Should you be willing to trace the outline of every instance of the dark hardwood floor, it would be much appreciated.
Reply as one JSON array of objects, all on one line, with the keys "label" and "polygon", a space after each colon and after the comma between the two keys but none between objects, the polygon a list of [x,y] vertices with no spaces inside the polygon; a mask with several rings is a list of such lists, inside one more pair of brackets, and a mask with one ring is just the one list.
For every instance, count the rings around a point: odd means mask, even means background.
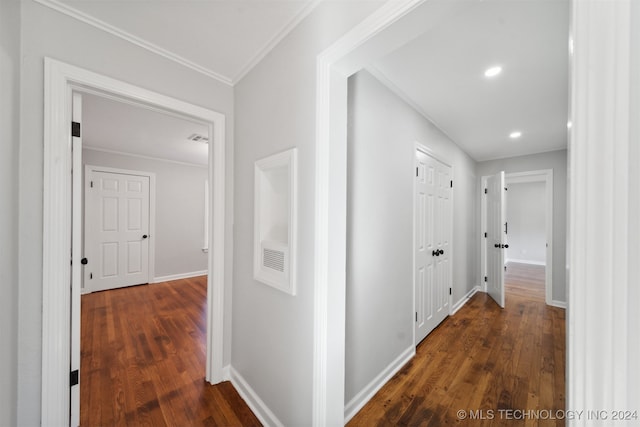
[{"label": "dark hardwood floor", "polygon": [[206,276],[94,293],[82,296],[81,373],[81,426],[113,426],[118,425],[141,426],[259,426],[260,423],[229,382],[213,386],[204,381],[206,344],[205,330],[206,314]]},{"label": "dark hardwood floor", "polygon": [[[502,311],[485,293],[478,293],[455,315],[448,318],[417,347],[417,355],[350,421],[349,426],[388,426],[403,425],[446,426],[561,426],[565,421],[546,416],[564,408],[565,310],[544,305],[544,268],[510,264],[506,276],[506,308]],[[259,422],[229,382],[213,386],[204,382],[206,301],[206,276],[152,285],[145,285],[84,295],[82,301],[81,426],[139,425],[158,426],[218,425],[223,426],[259,426]],[[523,410],[551,411],[524,414]],[[463,410],[466,418],[462,419],[457,412]]]},{"label": "dark hardwood floor", "polygon": [[565,406],[565,313],[563,309],[547,306],[544,302],[544,267],[540,268],[513,264],[508,267],[506,279],[506,309],[500,309],[486,293],[478,293],[453,316],[448,318],[417,347],[417,355],[390,380],[350,422],[348,426],[444,426],[448,425],[473,426],[563,426],[562,412]]}]

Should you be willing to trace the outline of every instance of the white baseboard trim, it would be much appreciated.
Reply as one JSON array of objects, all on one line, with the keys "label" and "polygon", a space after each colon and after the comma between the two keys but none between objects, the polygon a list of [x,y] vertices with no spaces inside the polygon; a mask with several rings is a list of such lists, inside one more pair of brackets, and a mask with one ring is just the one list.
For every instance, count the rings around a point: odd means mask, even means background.
[{"label": "white baseboard trim", "polygon": [[416,350],[415,345],[412,345],[401,354],[362,390],[348,402],[345,408],[345,417],[344,424],[346,425],[362,408],[409,360],[415,356]]},{"label": "white baseboard trim", "polygon": [[546,266],[546,263],[544,262],[531,260],[511,259],[506,259],[505,262],[506,263],[512,262],[517,263],[525,264],[536,265]]},{"label": "white baseboard trim", "polygon": [[227,365],[223,367],[222,372],[222,380],[225,381],[231,381],[231,369],[230,365]]},{"label": "white baseboard trim", "polygon": [[549,304],[549,305],[560,308],[565,309],[567,308],[567,303],[562,301],[552,300]]},{"label": "white baseboard trim", "polygon": [[197,271],[177,274],[164,276],[155,277],[151,283],[157,283],[169,281],[182,279],[200,276],[208,274],[208,270],[200,270],[202,271]]},{"label": "white baseboard trim", "polygon": [[229,366],[230,380],[237,391],[259,420],[264,426],[284,427],[283,423],[276,417],[262,400],[241,375],[231,366]]},{"label": "white baseboard trim", "polygon": [[475,285],[473,288],[454,305],[453,305],[451,310],[450,315],[453,315],[465,305],[467,301],[469,301],[477,292],[481,291],[481,289],[480,285]]}]

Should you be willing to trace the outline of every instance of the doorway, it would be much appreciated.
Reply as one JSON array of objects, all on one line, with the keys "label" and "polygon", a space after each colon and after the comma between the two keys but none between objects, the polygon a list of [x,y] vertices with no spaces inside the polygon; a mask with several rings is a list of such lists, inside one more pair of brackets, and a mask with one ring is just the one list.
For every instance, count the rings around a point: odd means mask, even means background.
[{"label": "doorway", "polygon": [[[504,260],[499,262],[504,273],[505,262],[513,261],[523,263],[544,263],[544,297],[546,305],[555,305],[552,298],[553,252],[553,170],[549,169],[508,173],[504,174],[505,201],[504,210],[506,219],[502,221],[505,243],[510,246],[504,248]],[[543,196],[535,202],[542,211],[541,218],[536,222],[544,221],[543,236],[537,235],[535,242],[531,236],[526,237],[523,235],[513,236],[513,224],[510,225],[507,213],[509,209],[509,191],[510,185],[515,187],[520,184],[538,184],[543,187],[536,195]],[[488,210],[486,189],[488,185],[489,176],[482,176],[481,181],[481,222],[484,234],[489,227],[490,214]],[[483,233],[481,248],[481,256],[482,276],[488,277],[490,261],[486,241]],[[522,260],[523,252],[530,258],[535,258]],[[518,199],[513,198],[512,202],[518,203]],[[487,281],[485,280],[485,291],[487,291]],[[504,286],[504,276],[501,280]],[[536,241],[540,238],[545,241]],[[540,228],[539,223],[535,228]],[[544,245],[542,249],[537,247]],[[532,253],[534,247],[536,252]]]},{"label": "doorway", "polygon": [[[77,324],[80,303],[81,263],[82,254],[77,250],[72,253],[71,243],[72,229],[77,230],[80,216],[71,212],[77,213],[78,199],[71,190],[71,170],[81,171],[81,143],[74,139],[73,161],[71,146],[72,98],[73,92],[91,91],[110,95],[135,103],[191,118],[207,124],[212,140],[209,156],[208,178],[213,184],[210,211],[210,235],[211,249],[208,255],[209,274],[207,288],[207,350],[205,379],[215,384],[223,380],[223,322],[224,318],[225,210],[225,117],[219,113],[45,57],[45,150],[44,169],[43,280],[43,322],[42,419],[52,424],[69,424],[72,397],[79,394],[70,392],[74,383],[74,375],[68,371],[73,353],[77,351],[79,339]],[[69,268],[69,253],[72,254],[72,268]],[[69,298],[69,286],[72,282],[72,299]],[[75,173],[74,184],[81,174]]]}]

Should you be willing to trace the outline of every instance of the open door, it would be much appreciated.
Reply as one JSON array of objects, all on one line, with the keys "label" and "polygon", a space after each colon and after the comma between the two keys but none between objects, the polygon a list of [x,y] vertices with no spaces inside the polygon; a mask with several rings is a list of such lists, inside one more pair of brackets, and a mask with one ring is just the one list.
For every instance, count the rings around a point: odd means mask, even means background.
[{"label": "open door", "polygon": [[82,267],[87,261],[83,257],[82,243],[83,239],[82,220],[82,153],[81,126],[82,96],[78,93],[73,93],[72,118],[72,240],[71,302],[71,340],[70,409],[70,427],[79,427],[80,407],[80,388],[79,384],[80,360],[80,324],[81,320],[80,313],[81,303]]},{"label": "open door", "polygon": [[487,291],[500,307],[505,308],[504,275],[505,253],[504,249],[509,247],[505,242],[506,212],[505,177],[504,170],[499,173],[488,177],[486,190],[487,222],[486,255],[487,259]]}]

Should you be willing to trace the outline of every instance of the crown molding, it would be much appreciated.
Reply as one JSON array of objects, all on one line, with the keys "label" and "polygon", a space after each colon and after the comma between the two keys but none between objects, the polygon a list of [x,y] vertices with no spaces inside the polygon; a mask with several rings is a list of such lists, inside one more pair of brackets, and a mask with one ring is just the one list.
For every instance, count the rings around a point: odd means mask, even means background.
[{"label": "crown molding", "polygon": [[88,150],[99,152],[130,157],[139,158],[147,160],[162,162],[167,163],[177,164],[185,166],[196,167],[206,169],[208,168],[208,163],[203,165],[198,163],[182,161],[151,156],[145,155],[104,148],[96,146],[89,145],[85,143],[83,145],[83,149]]},{"label": "crown molding", "polygon": [[324,0],[313,0],[297,13],[295,17],[291,20],[262,47],[240,70],[233,78],[232,81],[235,86],[238,82],[243,78],[272,50],[305,18]]},{"label": "crown molding", "polygon": [[233,78],[223,75],[150,42],[61,2],[57,0],[34,0],[35,2],[104,31],[149,51],[232,87],[245,76],[272,50],[305,18],[324,0],[313,0],[303,8],[283,27],[258,50]]},{"label": "crown molding", "polygon": [[216,80],[227,85],[233,86],[233,81],[228,77],[213,71],[205,67],[195,63],[183,57],[114,26],[60,2],[57,0],[33,0],[36,2],[94,27],[104,31],[149,51],[186,67]]}]

